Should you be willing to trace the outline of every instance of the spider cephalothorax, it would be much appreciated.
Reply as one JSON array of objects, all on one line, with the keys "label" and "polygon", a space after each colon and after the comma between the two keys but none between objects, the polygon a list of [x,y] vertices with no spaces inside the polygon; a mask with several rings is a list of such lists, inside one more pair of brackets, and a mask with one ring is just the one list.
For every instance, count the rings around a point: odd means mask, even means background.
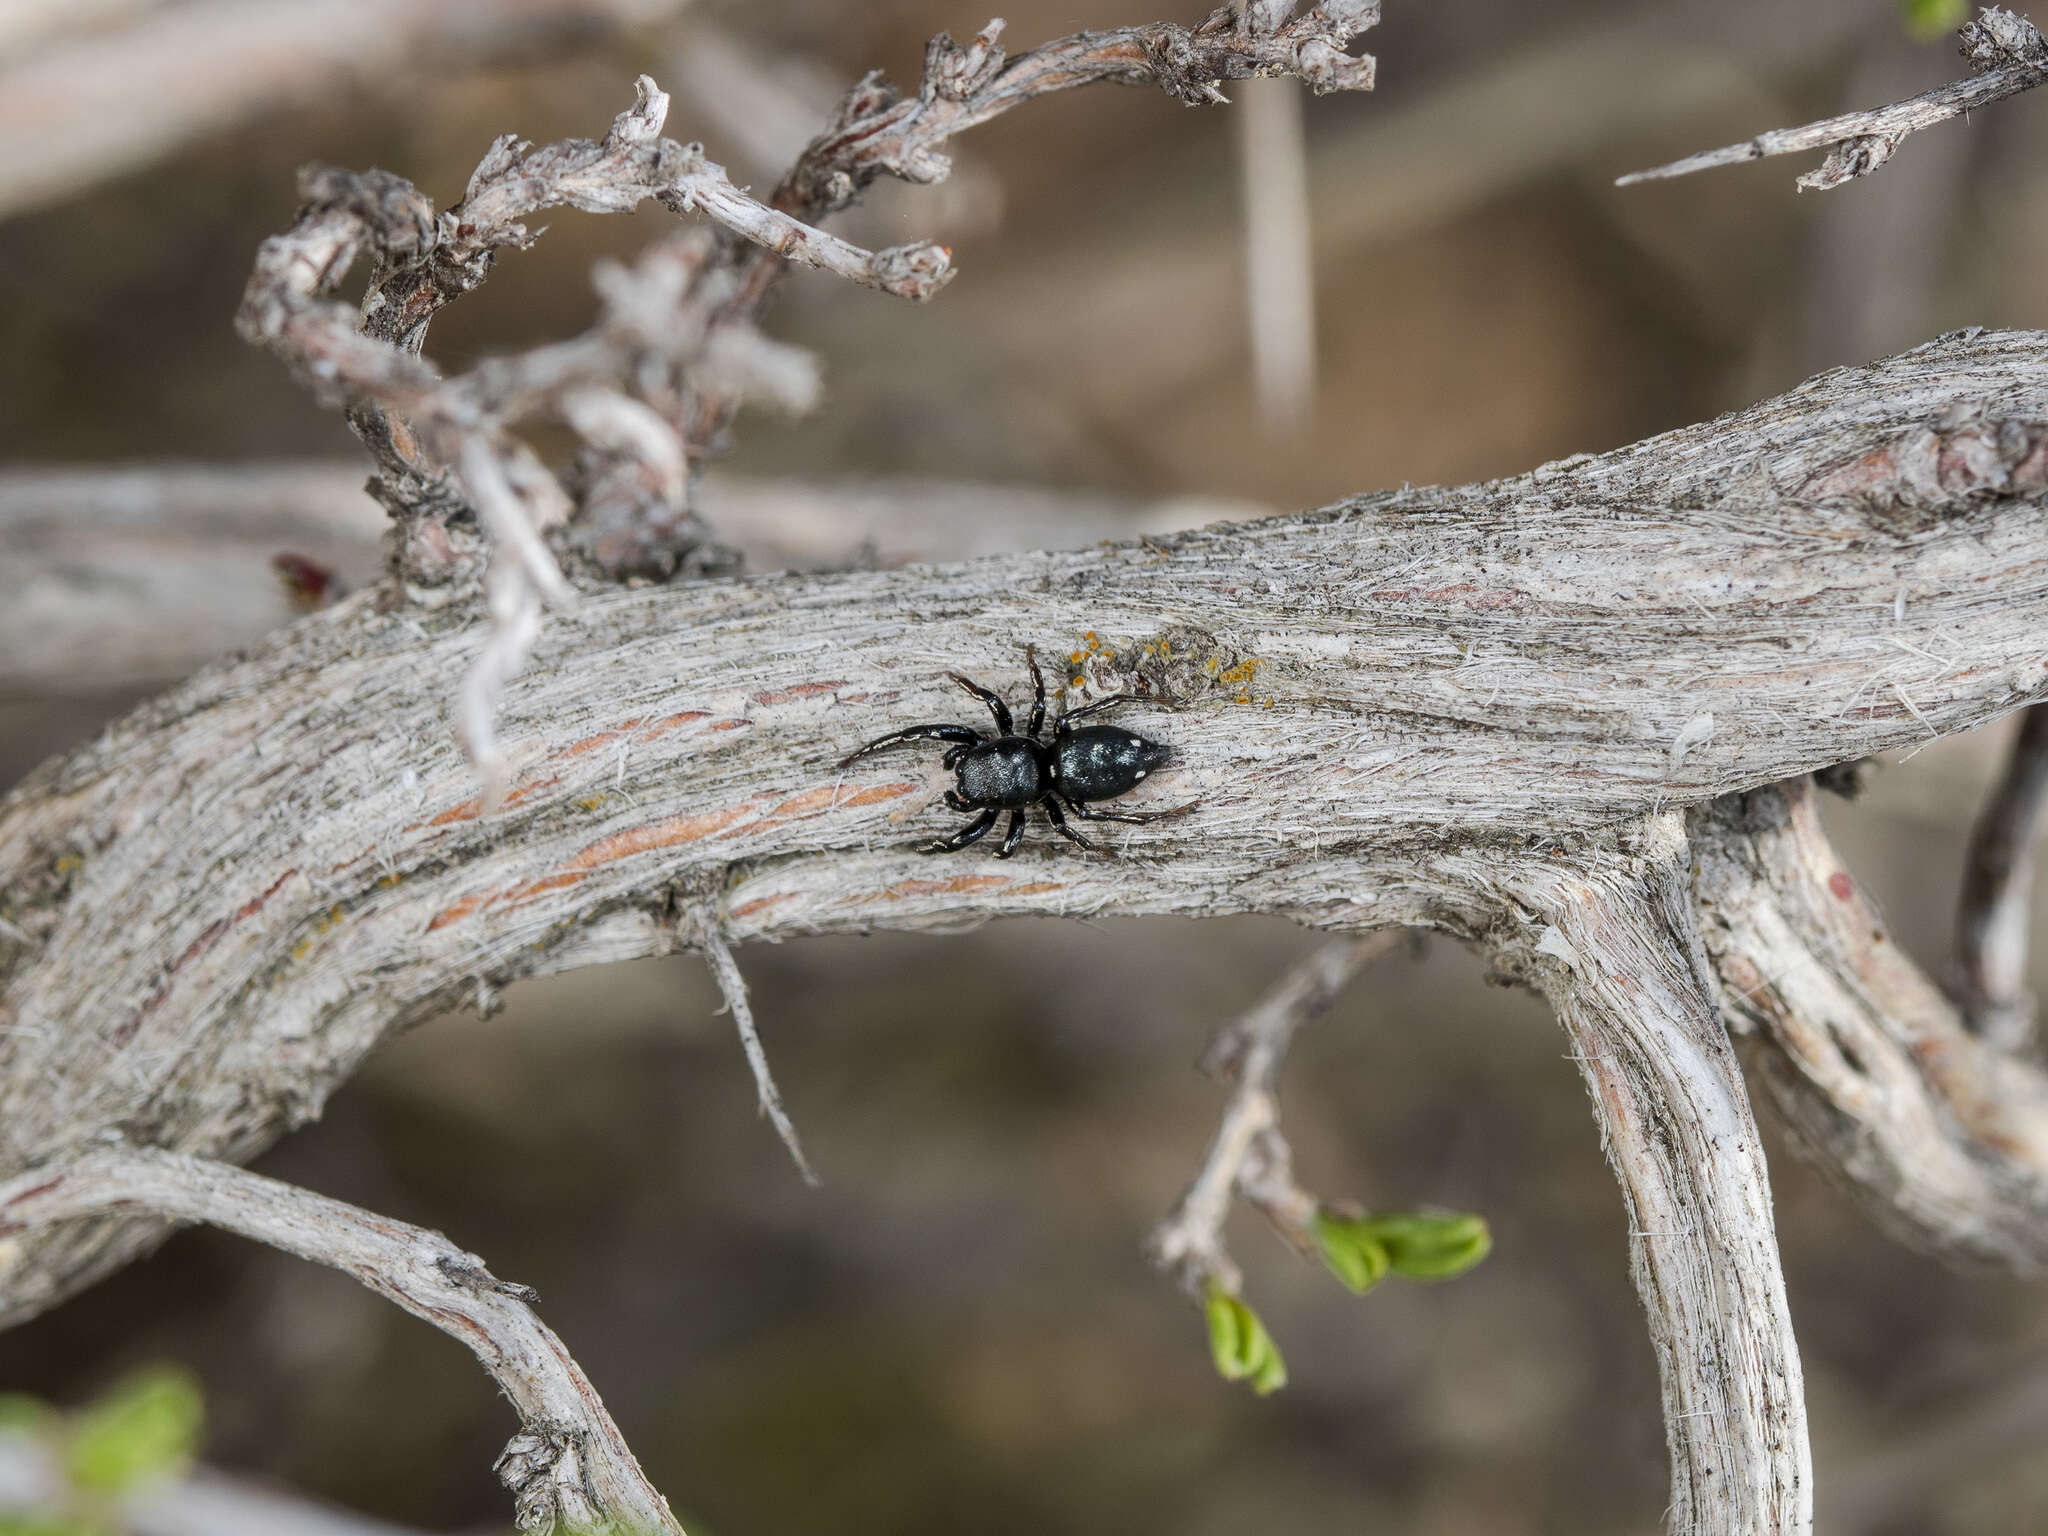
[{"label": "spider cephalothorax", "polygon": [[919,724],[875,739],[841,761],[840,768],[893,745],[928,739],[952,743],[941,762],[955,773],[956,787],[946,792],[945,803],[954,810],[979,814],[950,838],[928,845],[923,852],[958,851],[984,836],[1006,810],[1010,819],[997,857],[1010,858],[1023,836],[1028,806],[1041,805],[1054,829],[1086,850],[1102,851],[1066,823],[1066,814],[1092,821],[1143,823],[1184,812],[1192,805],[1155,813],[1114,813],[1092,809],[1090,803],[1122,796],[1170,759],[1170,747],[1111,725],[1075,726],[1081,719],[1119,704],[1144,701],[1140,695],[1116,694],[1064,713],[1055,722],[1049,739],[1041,739],[1046,713],[1046,685],[1032,649],[1025,654],[1033,682],[1033,707],[1024,733],[1017,734],[1009,708],[997,694],[954,672],[947,676],[988,706],[998,731],[992,735],[965,724]]}]

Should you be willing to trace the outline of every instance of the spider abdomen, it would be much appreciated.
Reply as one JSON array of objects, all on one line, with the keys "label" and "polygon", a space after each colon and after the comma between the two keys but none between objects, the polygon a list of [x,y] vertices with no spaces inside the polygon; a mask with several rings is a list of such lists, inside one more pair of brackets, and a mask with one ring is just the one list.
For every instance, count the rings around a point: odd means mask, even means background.
[{"label": "spider abdomen", "polygon": [[975,805],[1018,809],[1042,799],[1046,791],[1046,776],[1041,759],[1042,748],[1024,737],[1006,736],[965,749],[955,762],[958,792],[963,799]]},{"label": "spider abdomen", "polygon": [[1076,801],[1099,801],[1121,796],[1170,759],[1169,747],[1113,726],[1091,725],[1060,733],[1056,743],[1055,776],[1061,791]]}]

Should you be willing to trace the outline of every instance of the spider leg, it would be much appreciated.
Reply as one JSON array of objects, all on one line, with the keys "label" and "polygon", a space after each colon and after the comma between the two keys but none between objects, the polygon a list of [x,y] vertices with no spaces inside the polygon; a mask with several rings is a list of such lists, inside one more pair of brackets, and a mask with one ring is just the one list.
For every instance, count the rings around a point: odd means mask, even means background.
[{"label": "spider leg", "polygon": [[982,701],[989,709],[1001,733],[1006,736],[1014,734],[1014,722],[1008,707],[998,695],[958,673],[948,673],[947,677]]},{"label": "spider leg", "polygon": [[1199,800],[1161,811],[1146,813],[1121,813],[1095,810],[1069,796],[1063,798],[1067,811],[1083,820],[1132,824],[1142,824],[1187,814],[1200,804]]},{"label": "spider leg", "polygon": [[962,849],[984,836],[995,823],[999,812],[995,809],[988,809],[973,821],[950,837],[924,846],[920,851],[926,853],[950,852]]},{"label": "spider leg", "polygon": [[951,724],[928,724],[908,728],[877,738],[840,760],[838,766],[843,769],[859,759],[897,744],[926,739],[944,740],[963,746],[976,745],[984,739],[981,733],[968,726]]},{"label": "spider leg", "polygon": [[1008,859],[1014,854],[1023,837],[1027,820],[1025,812],[1020,809],[1011,812],[1003,841],[995,856],[1001,859]]},{"label": "spider leg", "polygon": [[1130,703],[1158,703],[1156,699],[1144,695],[1128,694],[1115,694],[1089,703],[1079,708],[1064,712],[1057,723],[1059,729],[1064,730],[1075,721],[1118,705]]},{"label": "spider leg", "polygon": [[1099,846],[1070,827],[1061,811],[1059,801],[1049,797],[1041,802],[1054,829],[1062,836],[1091,852],[1103,851]]},{"label": "spider leg", "polygon": [[1046,712],[1046,688],[1043,675],[1035,657],[1035,646],[1026,645],[1027,664],[1033,681],[1033,706],[1026,734],[1036,739],[1042,729]]}]

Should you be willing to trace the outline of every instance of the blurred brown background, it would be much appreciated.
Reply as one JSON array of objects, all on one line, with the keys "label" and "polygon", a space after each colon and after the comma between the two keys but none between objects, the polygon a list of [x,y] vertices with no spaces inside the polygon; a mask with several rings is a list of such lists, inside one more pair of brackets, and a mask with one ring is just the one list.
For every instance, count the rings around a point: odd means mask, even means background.
[{"label": "blurred brown background", "polygon": [[[1666,1496],[1654,1368],[1626,1271],[1622,1214],[1562,1039],[1534,999],[1493,990],[1454,945],[1383,963],[1298,1045],[1286,1105],[1304,1182],[1326,1195],[1484,1210],[1497,1252],[1463,1281],[1351,1298],[1249,1221],[1233,1240],[1294,1383],[1263,1403],[1214,1379],[1196,1317],[1139,1251],[1200,1157],[1221,1092],[1190,1069],[1209,1032],[1316,941],[1280,922],[1003,924],[959,936],[810,941],[741,953],[780,1081],[826,1187],[807,1192],[762,1122],[733,1031],[693,959],[581,975],[516,990],[495,1018],[449,1017],[395,1044],[263,1168],[448,1234],[531,1285],[692,1532],[1555,1533],[1652,1532]],[[778,477],[935,476],[1146,496],[1203,493],[1291,508],[1391,484],[1481,478],[1631,441],[1961,325],[2048,326],[2048,92],[1913,139],[1878,176],[1825,195],[1796,195],[1790,160],[1618,193],[1614,175],[1759,131],[1906,94],[1961,72],[1949,44],[1912,42],[1896,1],[1388,0],[1377,92],[1307,106],[1320,364],[1312,418],[1296,435],[1259,426],[1245,341],[1239,184],[1231,114],[1103,87],[1035,104],[961,141],[961,176],[942,189],[884,187],[851,222],[861,240],[948,239],[963,275],[921,310],[815,275],[791,281],[769,328],[825,358],[827,403],[803,423],[743,417],[730,468]],[[914,82],[925,37],[986,19],[930,0],[705,0],[622,34],[343,80],[118,178],[0,221],[0,458],[10,463],[349,456],[350,437],[229,326],[256,243],[289,220],[301,161],[388,166],[448,202],[493,136],[597,133],[647,70],[676,95],[671,127],[762,188],[811,122],[759,111],[759,97],[823,103],[870,66]],[[77,1402],[136,1362],[188,1361],[208,1383],[211,1459],[430,1530],[502,1530],[507,1504],[487,1470],[513,1419],[458,1347],[334,1275],[201,1231],[0,1343],[0,1386]],[[1812,1403],[1822,1533],[2002,1533],[2048,1529],[2048,1290],[1934,1266],[1883,1239],[1771,1140],[1781,1228]],[[1997,744],[1974,738],[1893,764],[1834,825],[1914,953],[1941,965],[1960,842]],[[638,248],[666,214],[601,219],[563,211],[546,239],[436,324],[430,351],[445,363],[572,332],[592,316],[591,259]],[[0,675],[0,784],[142,696],[34,693]],[[1009,3],[1010,43],[1155,16],[1141,0]]]}]

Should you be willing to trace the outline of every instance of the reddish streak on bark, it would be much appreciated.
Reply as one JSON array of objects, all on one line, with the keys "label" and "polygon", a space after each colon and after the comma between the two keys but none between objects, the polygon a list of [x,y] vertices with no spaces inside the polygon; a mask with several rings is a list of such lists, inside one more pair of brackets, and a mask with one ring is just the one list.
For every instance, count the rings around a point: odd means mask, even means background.
[{"label": "reddish streak on bark", "polygon": [[765,910],[773,906],[795,898],[797,892],[785,892],[752,900],[730,910],[729,917],[734,920],[739,920]]},{"label": "reddish streak on bark", "polygon": [[1013,883],[1010,877],[997,875],[966,875],[943,880],[913,880],[901,882],[886,888],[872,899],[961,894],[1007,887]]},{"label": "reddish streak on bark", "polygon": [[1851,899],[1854,889],[1852,878],[1845,871],[1836,871],[1829,876],[1827,882],[1829,890],[1838,900],[1847,901]]},{"label": "reddish streak on bark", "polygon": [[161,1005],[170,990],[172,978],[189,963],[210,950],[234,924],[255,914],[290,879],[299,872],[295,867],[284,872],[264,891],[244,904],[231,915],[218,919],[196,936],[162,974],[148,997],[137,1011],[120,1025],[112,1038],[115,1045],[125,1045],[138,1031],[143,1021]]},{"label": "reddish streak on bark", "polygon": [[706,711],[684,711],[670,716],[656,722],[646,730],[640,733],[638,739],[642,741],[648,741],[686,725],[709,717]]},{"label": "reddish streak on bark", "polygon": [[759,825],[768,825],[827,809],[864,806],[899,797],[912,791],[916,787],[908,784],[873,786],[847,795],[837,785],[821,787],[790,798],[762,814]]},{"label": "reddish streak on bark", "polygon": [[585,872],[567,872],[544,877],[510,889],[503,895],[506,905],[517,905],[553,891],[568,888],[580,883],[588,877]]},{"label": "reddish streak on bark", "polygon": [[749,726],[753,723],[746,719],[726,719],[714,723],[708,729],[712,731],[729,731]]},{"label": "reddish streak on bark", "polygon": [[644,723],[644,717],[635,717],[621,723],[615,728],[582,740],[562,749],[558,756],[568,758],[580,756],[599,749],[623,738]]},{"label": "reddish streak on bark", "polygon": [[8,1208],[30,1200],[58,1188],[65,1182],[61,1175],[46,1182],[30,1188],[6,1202]]},{"label": "reddish streak on bark", "polygon": [[749,819],[760,802],[758,798],[739,805],[697,815],[678,817],[614,833],[580,850],[558,873],[513,887],[466,896],[439,912],[428,924],[428,931],[436,930],[499,901],[518,902],[581,882],[590,871],[635,855],[705,839],[744,821],[753,826],[764,826],[825,810],[874,804],[915,792],[919,786],[905,783],[874,786],[848,794],[830,785],[783,800]]},{"label": "reddish streak on bark", "polygon": [[845,680],[839,680],[795,685],[787,689],[753,696],[748,702],[757,706],[780,704],[802,698],[831,693],[845,685]]},{"label": "reddish streak on bark", "polygon": [[427,931],[431,932],[467,916],[492,899],[496,893],[479,893],[461,899],[440,912],[429,922]]},{"label": "reddish streak on bark", "polygon": [[[430,819],[424,825],[434,827],[475,819],[483,813],[481,797],[469,800],[447,810]],[[561,782],[560,775],[533,782],[513,790],[502,800],[501,807],[511,807],[540,790],[552,787]],[[416,830],[422,823],[416,823],[406,828],[407,831]]]}]

